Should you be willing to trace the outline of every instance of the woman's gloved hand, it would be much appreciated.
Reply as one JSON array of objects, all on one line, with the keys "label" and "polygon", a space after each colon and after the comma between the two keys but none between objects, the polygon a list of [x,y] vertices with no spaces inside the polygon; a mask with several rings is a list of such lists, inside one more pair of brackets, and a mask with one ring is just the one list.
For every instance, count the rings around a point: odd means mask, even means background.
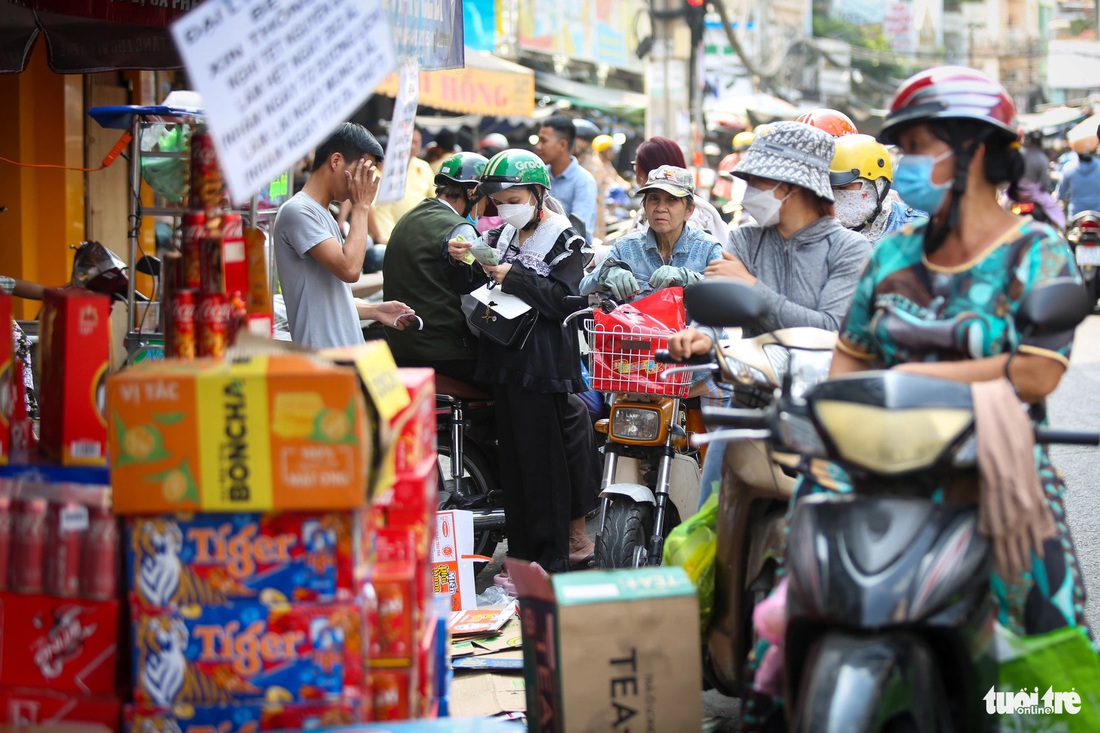
[{"label": "woman's gloved hand", "polygon": [[598,281],[602,287],[609,291],[612,297],[620,303],[630,302],[639,291],[637,280],[631,271],[618,265],[606,268],[600,276]]},{"label": "woman's gloved hand", "polygon": [[654,271],[648,281],[651,288],[655,290],[671,287],[682,287],[703,279],[701,274],[688,268],[665,265]]}]

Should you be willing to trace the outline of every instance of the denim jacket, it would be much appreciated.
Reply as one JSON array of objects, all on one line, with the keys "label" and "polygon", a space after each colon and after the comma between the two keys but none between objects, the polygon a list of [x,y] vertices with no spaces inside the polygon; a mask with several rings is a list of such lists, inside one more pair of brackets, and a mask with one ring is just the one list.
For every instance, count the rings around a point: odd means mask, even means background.
[{"label": "denim jacket", "polygon": [[606,269],[617,264],[627,265],[635,276],[644,296],[649,290],[647,282],[654,271],[666,264],[673,267],[684,267],[702,274],[711,261],[721,259],[722,245],[707,232],[686,225],[682,234],[673,247],[669,261],[665,263],[660,255],[654,233],[650,230],[629,234],[617,240],[599,268],[583,278],[580,284],[580,294],[585,295],[598,291],[600,277]]}]

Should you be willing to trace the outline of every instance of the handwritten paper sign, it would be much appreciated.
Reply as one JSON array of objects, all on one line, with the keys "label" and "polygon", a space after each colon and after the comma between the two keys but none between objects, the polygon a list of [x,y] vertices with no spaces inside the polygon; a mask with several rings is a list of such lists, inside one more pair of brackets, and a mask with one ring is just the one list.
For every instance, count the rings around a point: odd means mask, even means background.
[{"label": "handwritten paper sign", "polygon": [[419,81],[418,64],[414,58],[403,62],[400,70],[398,94],[395,103],[394,115],[390,128],[390,133],[385,154],[382,179],[380,183],[376,201],[381,204],[391,203],[401,200],[405,193],[412,138],[414,133],[414,123],[419,97]]},{"label": "handwritten paper sign", "polygon": [[324,140],[339,123],[347,119],[396,65],[386,13],[378,0],[218,0],[203,3],[172,25],[171,31],[193,86],[202,94],[208,122],[233,202],[240,204]]}]

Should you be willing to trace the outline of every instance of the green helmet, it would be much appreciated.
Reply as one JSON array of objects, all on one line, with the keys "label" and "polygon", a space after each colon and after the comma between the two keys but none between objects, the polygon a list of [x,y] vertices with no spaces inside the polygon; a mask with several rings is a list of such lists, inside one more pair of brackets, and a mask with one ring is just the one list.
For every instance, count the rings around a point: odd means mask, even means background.
[{"label": "green helmet", "polygon": [[533,152],[520,149],[508,149],[497,154],[490,159],[482,175],[478,191],[484,195],[491,195],[514,186],[540,186],[547,190],[551,188],[549,172],[544,162]]},{"label": "green helmet", "polygon": [[469,152],[460,152],[444,161],[439,172],[434,179],[435,185],[446,185],[451,183],[463,185],[479,183],[481,176],[489,160],[480,154]]}]

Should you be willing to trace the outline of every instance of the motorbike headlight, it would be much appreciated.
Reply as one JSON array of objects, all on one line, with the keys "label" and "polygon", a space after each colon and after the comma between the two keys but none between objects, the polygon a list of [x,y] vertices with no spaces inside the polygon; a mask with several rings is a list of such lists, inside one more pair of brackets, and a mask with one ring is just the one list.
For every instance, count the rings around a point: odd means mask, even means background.
[{"label": "motorbike headlight", "polygon": [[630,407],[613,408],[611,419],[611,431],[612,437],[630,441],[652,441],[659,438],[661,431],[661,412],[656,409]]},{"label": "motorbike headlight", "polygon": [[785,347],[778,344],[764,344],[763,351],[772,367],[772,369],[776,376],[777,384],[782,385],[789,368],[791,356],[791,352]]},{"label": "motorbike headlight", "polygon": [[771,389],[770,380],[761,371],[738,360],[726,357],[727,365],[734,378],[740,383],[747,386],[758,386],[767,389]]},{"label": "motorbike headlight", "polygon": [[832,357],[832,351],[800,350],[792,350],[790,354],[789,367],[791,378],[791,388],[792,398],[803,398],[811,387],[827,379]]}]

